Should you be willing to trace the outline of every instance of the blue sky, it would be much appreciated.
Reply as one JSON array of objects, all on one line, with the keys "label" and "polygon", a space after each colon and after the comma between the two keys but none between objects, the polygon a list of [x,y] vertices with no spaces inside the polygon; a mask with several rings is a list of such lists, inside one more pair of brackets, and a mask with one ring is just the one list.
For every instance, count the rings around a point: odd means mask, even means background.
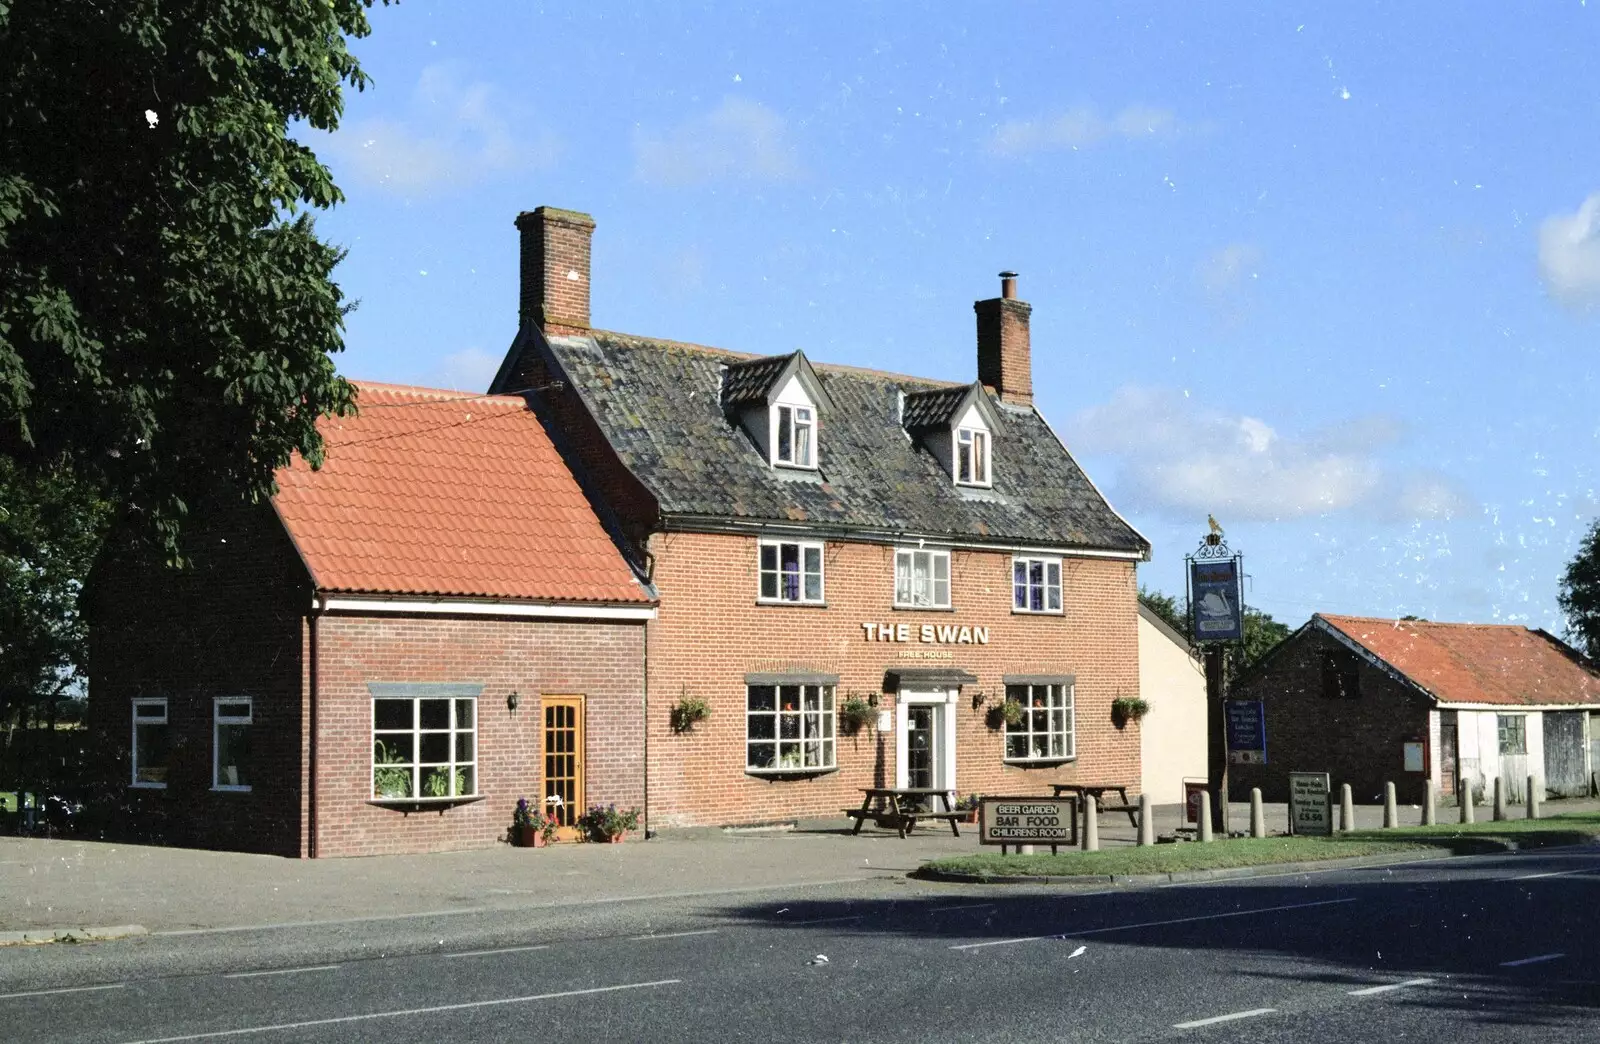
[{"label": "blue sky", "polygon": [[355,48],[376,85],[349,99],[343,128],[312,140],[349,196],[319,227],[349,251],[338,278],[360,306],[350,319],[342,371],[356,378],[482,389],[516,326],[516,212],[547,203],[595,215],[593,321],[608,329],[960,380],[975,376],[973,300],[997,295],[999,269],[1019,270],[1019,295],[1032,302],[1035,400],[1109,498],[1155,545],[1143,582],[1181,592],[1183,561],[1213,511],[1246,559],[1248,601],[1295,625],[1317,610],[1562,627],[1555,601],[1559,573],[1600,506],[1596,361],[1600,331],[1600,5],[1206,5],[728,5],[724,6],[407,2],[373,11],[374,34]]}]

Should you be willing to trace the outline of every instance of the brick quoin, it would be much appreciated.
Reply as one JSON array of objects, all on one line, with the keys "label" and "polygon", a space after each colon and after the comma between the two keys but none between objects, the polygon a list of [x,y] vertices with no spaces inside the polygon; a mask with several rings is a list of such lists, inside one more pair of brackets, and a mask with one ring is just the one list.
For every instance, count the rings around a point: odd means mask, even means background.
[{"label": "brick quoin", "polygon": [[[1133,562],[1084,557],[1064,559],[1064,616],[1013,614],[1010,553],[957,549],[951,555],[953,612],[894,609],[894,545],[828,541],[825,550],[825,607],[757,604],[757,540],[749,536],[667,532],[649,538],[661,600],[657,619],[650,624],[650,805],[655,826],[753,824],[833,815],[861,801],[860,787],[896,785],[895,736],[870,723],[854,737],[839,735],[836,772],[802,779],[746,775],[745,675],[797,667],[839,675],[835,705],[851,694],[878,696],[880,709],[895,707],[895,697],[885,692],[885,672],[892,667],[957,667],[977,675],[977,683],[963,687],[956,707],[956,784],[959,792],[1048,794],[1051,782],[1121,783],[1138,792],[1141,742],[1135,722],[1120,730],[1111,721],[1111,700],[1138,694],[1136,580]],[[1004,698],[1003,674],[1070,674],[1076,676],[1077,761],[1057,766],[1021,767],[1003,763],[1004,733],[985,724],[988,709]],[[952,645],[867,641],[863,622],[910,625],[914,637],[922,624],[989,627],[988,645]],[[708,699],[713,713],[688,733],[671,730],[670,709],[684,693]],[[987,699],[976,708],[972,697],[980,690]]]}]

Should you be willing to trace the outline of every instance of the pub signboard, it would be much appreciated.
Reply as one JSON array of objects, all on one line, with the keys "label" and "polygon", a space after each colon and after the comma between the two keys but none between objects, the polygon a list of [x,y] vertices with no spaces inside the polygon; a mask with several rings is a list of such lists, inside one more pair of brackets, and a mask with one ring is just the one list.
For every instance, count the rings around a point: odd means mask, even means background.
[{"label": "pub signboard", "polygon": [[1228,758],[1229,764],[1262,765],[1267,764],[1264,707],[1262,701],[1238,700],[1225,701]]},{"label": "pub signboard", "polygon": [[1073,797],[1005,797],[983,796],[980,800],[980,845],[1016,845],[1072,845],[1077,843],[1077,800]]},{"label": "pub signboard", "polygon": [[1290,772],[1289,776],[1290,786],[1290,832],[1297,835],[1332,835],[1331,795],[1330,778],[1329,773],[1301,772]]}]

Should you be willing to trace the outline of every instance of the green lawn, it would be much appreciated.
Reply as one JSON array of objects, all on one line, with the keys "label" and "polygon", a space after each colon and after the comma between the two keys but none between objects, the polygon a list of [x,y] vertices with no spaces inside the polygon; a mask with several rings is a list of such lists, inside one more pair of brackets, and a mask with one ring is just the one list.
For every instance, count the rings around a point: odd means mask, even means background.
[{"label": "green lawn", "polygon": [[1158,845],[1144,848],[1119,846],[1098,852],[1064,851],[1059,855],[1005,856],[990,852],[932,860],[924,864],[925,869],[990,877],[1135,875],[1313,861],[1443,848],[1455,854],[1470,854],[1502,850],[1508,841],[1524,848],[1581,843],[1600,835],[1600,812],[1555,816],[1535,821],[1515,820],[1353,832],[1328,838],[1282,837],[1233,839],[1206,844],[1190,843]]}]

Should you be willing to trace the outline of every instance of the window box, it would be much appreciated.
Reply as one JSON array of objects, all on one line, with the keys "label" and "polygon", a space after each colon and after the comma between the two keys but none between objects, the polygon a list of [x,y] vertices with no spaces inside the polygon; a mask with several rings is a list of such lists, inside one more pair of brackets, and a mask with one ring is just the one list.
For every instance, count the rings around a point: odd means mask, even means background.
[{"label": "window box", "polygon": [[819,605],[824,603],[823,544],[819,542],[760,540],[758,544],[758,559],[759,573],[758,602],[766,603]]},{"label": "window box", "polygon": [[441,815],[450,808],[474,803],[485,800],[484,794],[458,797],[407,799],[370,799],[365,803],[374,806],[401,812],[407,815],[418,812],[435,811]]},{"label": "window box", "polygon": [[1017,613],[1058,614],[1063,613],[1062,588],[1062,566],[1060,558],[1018,557],[1013,560],[1013,611]]},{"label": "window box", "polygon": [[935,609],[951,609],[950,552],[946,550],[917,550],[905,549],[895,551],[895,589],[894,604],[896,608]]}]

